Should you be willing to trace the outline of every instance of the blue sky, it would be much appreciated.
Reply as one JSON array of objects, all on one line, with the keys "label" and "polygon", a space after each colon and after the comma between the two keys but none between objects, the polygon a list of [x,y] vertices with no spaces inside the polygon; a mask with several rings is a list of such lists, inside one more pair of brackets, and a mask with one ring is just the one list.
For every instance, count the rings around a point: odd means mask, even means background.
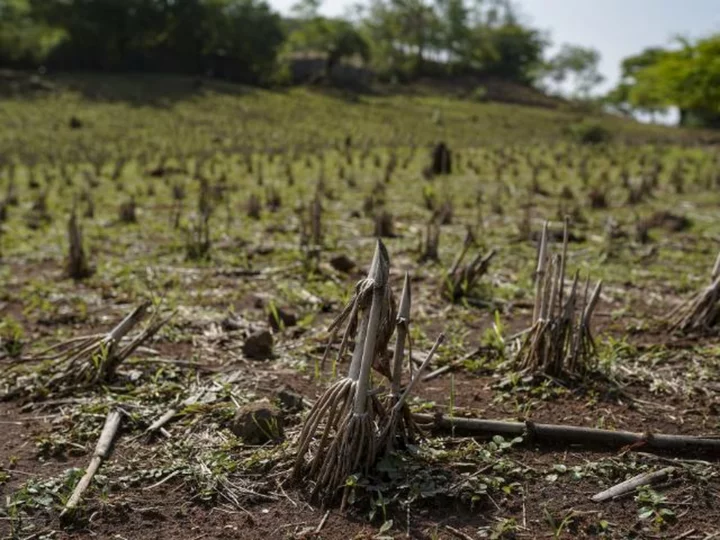
[{"label": "blue sky", "polygon": [[[640,51],[647,46],[667,44],[674,35],[680,34],[692,37],[698,37],[714,32],[720,32],[720,0],[516,0],[525,21],[540,29],[549,31],[555,47],[567,43],[594,47],[602,53],[601,71],[607,80],[603,85],[603,89],[613,86],[619,76],[619,65],[622,58]],[[324,0],[321,11],[327,15],[342,15],[356,0]],[[295,0],[269,0],[272,7],[286,14]]]}]

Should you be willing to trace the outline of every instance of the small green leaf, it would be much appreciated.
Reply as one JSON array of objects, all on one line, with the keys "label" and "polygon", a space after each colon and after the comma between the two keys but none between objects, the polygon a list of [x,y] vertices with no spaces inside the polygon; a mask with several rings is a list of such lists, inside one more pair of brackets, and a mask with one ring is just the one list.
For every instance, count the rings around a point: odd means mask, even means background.
[{"label": "small green leaf", "polygon": [[382,534],[389,531],[392,527],[393,525],[393,520],[387,520],[389,521],[385,521],[379,530],[379,534]]},{"label": "small green leaf", "polygon": [[654,512],[655,511],[651,508],[645,507],[640,509],[639,516],[640,519],[648,519],[653,516]]}]

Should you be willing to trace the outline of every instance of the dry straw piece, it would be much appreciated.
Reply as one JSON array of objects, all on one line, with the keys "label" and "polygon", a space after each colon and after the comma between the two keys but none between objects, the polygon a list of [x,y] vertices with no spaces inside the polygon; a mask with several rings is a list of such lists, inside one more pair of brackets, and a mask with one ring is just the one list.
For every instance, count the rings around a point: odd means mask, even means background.
[{"label": "dry straw piece", "polygon": [[582,305],[578,305],[579,296],[578,273],[575,274],[569,293],[565,298],[567,249],[568,245],[568,219],[564,224],[562,253],[553,256],[549,254],[548,237],[548,221],[544,224],[539,247],[535,280],[535,297],[533,315],[533,323],[520,347],[515,359],[518,368],[525,371],[540,372],[550,376],[571,375],[582,375],[593,369],[596,355],[595,344],[591,329],[592,316],[600,297],[603,282],[598,282],[591,294],[589,294],[589,281],[585,283]]}]

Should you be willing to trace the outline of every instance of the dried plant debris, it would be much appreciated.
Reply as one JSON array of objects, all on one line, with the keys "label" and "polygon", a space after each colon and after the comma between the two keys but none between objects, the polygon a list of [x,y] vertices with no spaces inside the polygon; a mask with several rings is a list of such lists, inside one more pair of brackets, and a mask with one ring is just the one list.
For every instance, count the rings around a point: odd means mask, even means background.
[{"label": "dried plant debris", "polygon": [[688,300],[673,310],[667,318],[669,324],[672,330],[684,333],[707,333],[715,330],[720,322],[720,253],[715,262],[711,275],[711,283],[703,290],[697,293]]},{"label": "dried plant debris", "polygon": [[73,208],[68,223],[68,235],[69,249],[67,267],[67,276],[75,280],[81,280],[89,277],[94,273],[95,269],[89,264],[86,253],[83,238],[82,229],[78,222],[77,215]]},{"label": "dried plant debris", "polygon": [[491,250],[485,254],[479,253],[467,264],[462,264],[470,249],[475,244],[473,234],[468,230],[462,249],[456,257],[451,268],[448,271],[442,287],[443,295],[450,300],[454,302],[467,297],[471,296],[473,290],[481,277],[487,273],[490,263],[496,254],[496,250]]},{"label": "dried plant debris", "polygon": [[114,377],[118,366],[144,343],[150,339],[168,322],[172,315],[161,318],[158,308],[154,310],[150,319],[143,330],[131,337],[130,334],[148,314],[150,303],[146,302],[136,308],[107,334],[99,334],[74,338],[57,344],[18,363],[12,364],[2,376],[7,385],[0,396],[3,400],[21,397],[36,400],[67,395],[79,390],[90,388],[110,382]]},{"label": "dried plant debris", "polygon": [[516,368],[524,371],[539,372],[553,377],[583,375],[593,370],[596,366],[596,348],[591,328],[592,316],[600,296],[602,284],[600,281],[589,295],[589,280],[585,284],[584,293],[580,293],[577,272],[571,284],[569,294],[565,297],[568,224],[566,219],[565,224],[565,237],[562,248],[562,253],[550,256],[548,242],[548,222],[544,226],[538,256],[535,280],[535,296],[533,316],[533,323],[521,344],[515,356]]},{"label": "dried plant debris", "polygon": [[[371,368],[384,361],[382,357],[395,327],[407,328],[410,305],[409,279],[406,278],[399,320],[395,320],[396,311],[388,283],[390,264],[388,252],[379,240],[367,278],[358,283],[352,300],[332,325],[331,343],[339,325],[348,320],[337,357],[341,358],[347,348],[351,334],[355,334],[355,346],[347,375],[334,383],[326,390],[310,411],[298,440],[294,474],[295,480],[303,479],[313,484],[312,495],[327,505],[337,498],[352,473],[368,473],[374,466],[384,447],[392,447],[400,433],[402,439],[407,439],[416,433],[404,406],[406,398],[420,372],[401,395],[399,385],[406,333],[401,331],[396,345],[392,371],[385,374],[392,380],[393,392],[384,400],[377,397],[377,390],[371,387]],[[348,489],[342,491],[347,496]]]}]

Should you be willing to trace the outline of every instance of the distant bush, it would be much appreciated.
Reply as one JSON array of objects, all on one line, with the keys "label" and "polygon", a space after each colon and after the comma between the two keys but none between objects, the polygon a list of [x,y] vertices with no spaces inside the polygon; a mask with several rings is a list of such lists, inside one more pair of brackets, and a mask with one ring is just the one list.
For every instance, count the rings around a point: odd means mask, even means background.
[{"label": "distant bush", "polygon": [[472,91],[471,98],[473,101],[480,102],[484,102],[488,101],[488,90],[485,86],[479,85]]},{"label": "distant bush", "polygon": [[582,122],[569,127],[570,134],[579,144],[588,145],[593,145],[607,143],[611,141],[613,137],[612,132],[605,127],[597,123],[591,122]]}]

